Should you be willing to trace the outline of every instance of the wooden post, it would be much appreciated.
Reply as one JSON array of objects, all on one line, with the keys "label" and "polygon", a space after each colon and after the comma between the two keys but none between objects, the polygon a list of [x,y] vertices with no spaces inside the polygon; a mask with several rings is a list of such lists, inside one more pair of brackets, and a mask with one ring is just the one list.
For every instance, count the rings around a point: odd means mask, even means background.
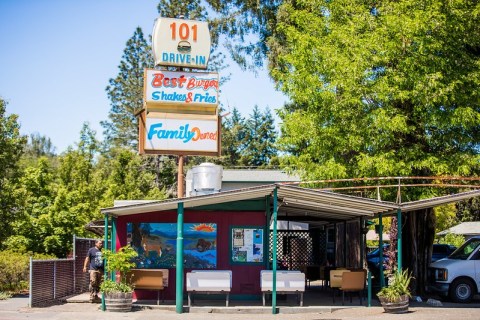
[{"label": "wooden post", "polygon": [[184,180],[183,169],[184,157],[183,155],[179,155],[178,158],[178,166],[177,185],[177,198],[183,198],[184,196]]}]

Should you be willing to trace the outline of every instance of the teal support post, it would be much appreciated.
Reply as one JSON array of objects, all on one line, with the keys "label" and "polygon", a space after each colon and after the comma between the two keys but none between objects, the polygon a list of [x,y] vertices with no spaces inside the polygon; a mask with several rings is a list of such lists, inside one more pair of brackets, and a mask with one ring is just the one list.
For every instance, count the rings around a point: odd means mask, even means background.
[{"label": "teal support post", "polygon": [[402,213],[401,209],[397,209],[397,238],[398,236],[397,243],[397,257],[398,255],[397,264],[397,268],[398,272],[402,272],[402,257],[403,253],[402,244]]},{"label": "teal support post", "polygon": [[371,273],[372,272],[368,271],[368,282],[367,295],[368,293],[367,306],[370,307],[371,307],[372,289],[372,282]]},{"label": "teal support post", "polygon": [[276,302],[277,298],[276,285],[277,273],[276,275],[277,269],[277,213],[278,209],[277,204],[278,199],[277,196],[277,186],[274,190],[273,201],[273,238],[272,240],[273,244],[272,261],[273,265],[272,266],[273,273],[272,296],[272,314],[277,314]]},{"label": "teal support post", "polygon": [[[104,224],[104,248],[107,249],[108,247],[108,229],[109,231],[108,224],[108,215],[105,215]],[[101,310],[104,311],[106,310],[105,300],[105,296],[103,292],[102,291],[101,306]],[[106,270],[106,262],[105,260],[104,279],[106,279],[108,278],[108,274]]]},{"label": "teal support post", "polygon": [[[110,241],[111,245],[111,251],[114,252],[116,251],[116,235],[117,219],[113,217],[111,219],[111,237]],[[111,280],[114,281],[115,281],[115,274],[113,273],[111,273]]]},{"label": "teal support post", "polygon": [[364,263],[365,245],[365,234],[363,233],[364,223],[363,217],[360,217],[360,267],[363,268],[364,268]]},{"label": "teal support post", "polygon": [[183,314],[183,305],[184,269],[183,244],[184,205],[183,202],[179,202],[177,209],[177,234],[176,267],[176,313]]},{"label": "teal support post", "polygon": [[337,261],[337,223],[334,223],[334,246],[333,244],[334,250],[334,258],[333,264],[334,266],[338,266]]},{"label": "teal support post", "polygon": [[348,222],[344,221],[343,226],[344,231],[343,238],[344,238],[343,245],[343,267],[347,267],[347,223]]},{"label": "teal support post", "polygon": [[270,245],[269,247],[270,239],[270,221],[271,217],[270,202],[270,196],[266,196],[266,231],[265,229],[266,235],[266,239],[265,252],[268,252],[267,257],[265,260],[265,268],[266,270],[270,270],[269,251]]},{"label": "teal support post", "polygon": [[385,286],[385,281],[383,263],[383,227],[382,214],[379,214],[379,270],[380,284],[380,288],[386,287]]}]

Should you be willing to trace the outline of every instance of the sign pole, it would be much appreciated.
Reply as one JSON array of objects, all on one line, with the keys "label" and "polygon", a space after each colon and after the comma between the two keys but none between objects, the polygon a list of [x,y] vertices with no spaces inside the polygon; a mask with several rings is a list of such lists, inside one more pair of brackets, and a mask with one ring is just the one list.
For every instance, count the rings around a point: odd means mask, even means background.
[{"label": "sign pole", "polygon": [[184,196],[184,178],[183,171],[184,157],[183,155],[179,155],[178,158],[178,166],[177,185],[177,198],[183,198]]}]

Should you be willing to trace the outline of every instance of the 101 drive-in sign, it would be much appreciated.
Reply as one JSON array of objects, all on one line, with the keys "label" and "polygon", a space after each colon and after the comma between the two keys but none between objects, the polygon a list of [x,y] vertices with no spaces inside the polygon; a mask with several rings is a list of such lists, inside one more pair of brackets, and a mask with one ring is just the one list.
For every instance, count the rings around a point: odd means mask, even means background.
[{"label": "101 drive-in sign", "polygon": [[210,34],[207,22],[180,19],[166,18],[161,17],[156,19],[152,37],[152,47],[154,55],[155,65],[188,67],[193,68],[206,69],[209,59],[211,43]]},{"label": "101 drive-in sign", "polygon": [[145,69],[144,97],[148,108],[153,105],[178,105],[189,106],[218,107],[218,94],[219,88],[218,73],[196,73],[172,71],[164,71],[152,69]]},{"label": "101 drive-in sign", "polygon": [[145,149],[156,150],[162,150],[166,152],[171,151],[209,152],[217,153],[219,149],[218,118],[206,119],[169,119],[168,117],[152,118],[146,118],[145,143]]}]

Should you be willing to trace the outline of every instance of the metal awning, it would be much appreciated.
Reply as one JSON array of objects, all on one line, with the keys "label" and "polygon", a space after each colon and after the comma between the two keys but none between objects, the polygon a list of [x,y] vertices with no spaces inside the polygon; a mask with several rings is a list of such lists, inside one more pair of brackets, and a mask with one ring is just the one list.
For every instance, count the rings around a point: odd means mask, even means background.
[{"label": "metal awning", "polygon": [[346,221],[362,217],[369,219],[376,217],[380,214],[386,216],[395,214],[399,209],[403,212],[410,212],[480,196],[480,190],[471,191],[450,195],[399,204],[371,199],[341,194],[329,191],[311,189],[285,184],[272,184],[222,192],[213,194],[177,199],[131,203],[127,205],[101,209],[102,213],[111,216],[116,217],[154,212],[159,212],[177,210],[178,204],[183,203],[185,208],[197,208],[209,205],[247,200],[263,199],[272,195],[275,188],[277,188],[278,206],[278,220],[302,222],[317,226],[332,223]]},{"label": "metal awning", "polygon": [[101,209],[102,213],[115,217],[153,212],[176,210],[178,204],[182,202],[185,208],[192,208],[223,203],[247,200],[261,199],[273,194],[274,188],[278,188],[279,210],[279,216],[296,217],[292,220],[301,220],[307,216],[309,221],[325,221],[329,222],[350,220],[359,216],[373,217],[375,214],[393,212],[399,208],[397,204],[335,193],[327,191],[309,189],[295,186],[270,184],[263,186],[227,191],[213,194],[177,199],[173,199]]},{"label": "metal awning", "polygon": [[400,205],[402,212],[406,212],[425,209],[441,205],[455,202],[472,198],[480,196],[480,190],[472,190],[474,191],[469,191],[450,195],[421,200],[404,203]]}]

